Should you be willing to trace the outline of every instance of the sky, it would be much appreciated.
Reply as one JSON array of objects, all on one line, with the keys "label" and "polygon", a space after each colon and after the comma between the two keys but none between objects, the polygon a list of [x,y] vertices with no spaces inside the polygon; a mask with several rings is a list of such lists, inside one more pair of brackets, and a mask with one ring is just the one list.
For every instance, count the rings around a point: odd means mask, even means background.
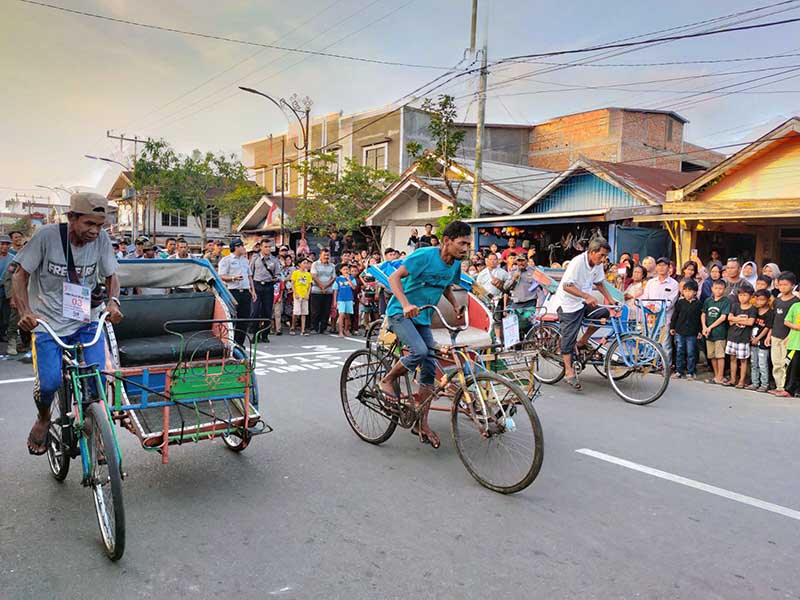
[{"label": "sky", "polygon": [[[66,13],[14,0],[0,1],[0,201],[14,194],[50,194],[34,186],[104,186],[118,169],[86,158],[85,154],[108,156],[126,162],[134,148],[106,138],[106,132],[167,139],[181,153],[198,149],[240,153],[242,142],[286,130],[285,117],[264,99],[238,91],[237,85],[254,87],[279,98],[297,94],[313,98],[312,114],[359,111],[392,103],[446,71],[435,69],[381,65],[267,49],[147,29]],[[684,139],[710,147],[751,140],[800,111],[800,73],[789,70],[800,65],[800,22],[777,27],[660,44],[602,59],[603,66],[561,66],[514,63],[490,67],[487,121],[534,123],[565,114],[607,106],[674,109],[689,120]],[[45,0],[52,4],[116,18],[257,42],[389,61],[446,67],[462,64],[469,41],[471,0],[225,0],[219,3],[182,0]],[[490,62],[504,57],[586,47],[676,27],[773,4],[779,0],[674,0],[667,2],[632,0],[542,2],[538,0],[480,0],[482,22],[485,17]],[[463,118],[475,120],[477,78],[470,74],[436,91],[454,94]],[[800,17],[800,0],[745,16],[755,23]],[[793,53],[798,56],[719,63],[658,65],[648,63],[743,59]],[[596,53],[540,59],[549,62],[587,61]]]}]

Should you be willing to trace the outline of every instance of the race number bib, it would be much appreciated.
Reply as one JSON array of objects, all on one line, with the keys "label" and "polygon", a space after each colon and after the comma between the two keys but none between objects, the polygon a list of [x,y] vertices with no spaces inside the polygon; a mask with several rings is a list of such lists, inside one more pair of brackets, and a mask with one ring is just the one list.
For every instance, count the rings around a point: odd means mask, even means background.
[{"label": "race number bib", "polygon": [[91,292],[89,287],[67,282],[63,282],[62,310],[62,315],[67,318],[74,320],[85,322],[89,322],[91,315]]},{"label": "race number bib", "polygon": [[508,349],[519,343],[520,339],[519,334],[519,321],[516,313],[511,313],[502,320],[502,325],[505,349]]}]

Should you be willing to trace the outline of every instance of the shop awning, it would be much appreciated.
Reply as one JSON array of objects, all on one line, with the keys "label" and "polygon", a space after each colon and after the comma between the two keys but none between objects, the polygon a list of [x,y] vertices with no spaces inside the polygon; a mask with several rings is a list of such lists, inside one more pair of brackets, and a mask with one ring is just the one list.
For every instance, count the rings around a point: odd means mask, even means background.
[{"label": "shop awning", "polygon": [[508,215],[491,217],[485,217],[467,220],[466,222],[475,225],[492,227],[555,224],[575,222],[601,222],[606,220],[606,215],[612,210],[609,208],[597,209],[577,212],[565,213],[547,213],[512,215]]},{"label": "shop awning", "polygon": [[679,221],[724,221],[741,220],[751,222],[755,220],[790,219],[796,219],[800,218],[800,213],[797,209],[793,210],[775,210],[761,209],[752,211],[742,211],[738,210],[715,213],[710,212],[676,213],[665,213],[657,215],[642,215],[633,217],[633,221],[637,223],[650,222]]}]

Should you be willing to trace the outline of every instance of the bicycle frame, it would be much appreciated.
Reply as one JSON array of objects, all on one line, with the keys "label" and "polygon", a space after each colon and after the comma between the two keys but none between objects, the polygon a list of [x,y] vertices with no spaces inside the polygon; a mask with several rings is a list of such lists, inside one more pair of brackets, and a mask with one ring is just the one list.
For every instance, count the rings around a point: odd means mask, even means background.
[{"label": "bicycle frame", "polygon": [[[69,411],[61,417],[70,416],[74,419],[70,433],[69,445],[73,448],[76,439],[81,457],[82,473],[82,485],[90,485],[92,475],[89,463],[89,454],[84,433],[84,414],[87,406],[96,402],[102,402],[109,423],[113,423],[105,392],[99,365],[86,365],[84,349],[98,342],[103,331],[107,313],[103,313],[98,323],[96,335],[90,344],[78,343],[71,346],[63,343],[46,322],[38,320],[64,352],[63,357],[62,379],[68,396],[64,403],[64,408]],[[122,457],[115,428],[111,427],[113,437],[119,459],[120,472],[124,473],[122,466]],[[97,391],[96,396],[92,395],[91,386],[93,382]],[[71,402],[71,407],[66,404],[67,399]]]}]

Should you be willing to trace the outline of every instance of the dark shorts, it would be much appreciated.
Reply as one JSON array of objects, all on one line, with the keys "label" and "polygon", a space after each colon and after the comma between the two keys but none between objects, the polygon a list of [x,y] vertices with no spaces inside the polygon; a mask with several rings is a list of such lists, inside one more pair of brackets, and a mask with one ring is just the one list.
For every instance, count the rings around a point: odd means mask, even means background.
[{"label": "dark shorts", "polygon": [[584,305],[583,309],[573,312],[563,312],[560,307],[557,311],[559,317],[561,341],[561,354],[570,354],[573,350],[576,344],[581,325],[584,319],[598,319],[610,317],[608,309],[602,307],[594,308]]}]

